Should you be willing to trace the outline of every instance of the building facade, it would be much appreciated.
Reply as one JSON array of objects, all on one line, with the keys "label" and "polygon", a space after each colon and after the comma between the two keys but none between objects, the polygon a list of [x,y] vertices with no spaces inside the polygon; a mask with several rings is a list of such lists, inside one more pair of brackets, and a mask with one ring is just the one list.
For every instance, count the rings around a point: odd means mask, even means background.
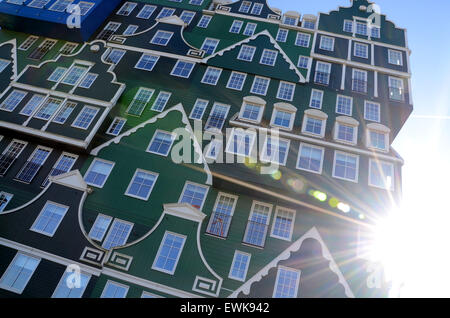
[{"label": "building facade", "polygon": [[[244,1],[192,0],[145,0],[108,2],[111,9],[103,20],[95,14],[95,32],[90,26],[78,42],[58,33],[44,34],[37,28],[23,31],[6,22],[0,34],[0,297],[82,297],[86,298],[163,297],[299,298],[318,297],[387,297],[389,286],[380,265],[367,258],[374,225],[401,201],[403,158],[390,146],[412,111],[410,57],[406,32],[380,13],[377,6],[365,0],[353,0],[350,6],[315,15],[286,12],[270,7],[265,0]],[[16,19],[27,19],[18,13],[38,8],[42,10],[78,1],[6,1],[0,2],[0,12],[15,4]]]}]

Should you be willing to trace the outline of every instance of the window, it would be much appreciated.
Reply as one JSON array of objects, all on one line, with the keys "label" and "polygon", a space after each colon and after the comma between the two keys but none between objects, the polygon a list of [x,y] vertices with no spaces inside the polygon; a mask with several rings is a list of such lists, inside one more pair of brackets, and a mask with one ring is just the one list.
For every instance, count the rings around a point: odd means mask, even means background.
[{"label": "window", "polygon": [[249,13],[250,9],[250,8],[252,4],[250,1],[243,1],[241,4],[240,9],[239,7],[239,12],[244,13]]},{"label": "window", "polygon": [[277,207],[272,227],[271,236],[272,237],[284,240],[291,241],[295,220],[295,216],[296,212],[293,210]]},{"label": "window", "polygon": [[253,84],[251,90],[252,93],[265,96],[267,93],[268,88],[270,83],[270,78],[255,76]]},{"label": "window", "polygon": [[21,50],[25,51],[29,49],[39,38],[40,37],[34,36],[29,36],[19,47],[18,49]]},{"label": "window", "polygon": [[48,148],[46,148],[39,146],[28,159],[25,164],[17,175],[15,179],[21,181],[25,183],[30,183],[44,164],[50,154],[52,150]]},{"label": "window", "polygon": [[86,75],[81,82],[79,86],[81,88],[89,89],[93,84],[97,78],[98,76],[98,74],[91,73],[87,73]]},{"label": "window", "polygon": [[189,4],[196,5],[202,5],[203,1],[204,0],[190,0],[189,3]]},{"label": "window", "polygon": [[328,116],[324,113],[318,110],[310,109],[305,112],[302,129],[302,133],[311,135],[315,137],[321,137],[323,138],[325,134],[326,122]]},{"label": "window", "polygon": [[124,118],[116,117],[108,129],[106,133],[109,135],[116,136],[118,136],[122,130],[126,122],[126,119]]},{"label": "window", "polygon": [[167,92],[161,91],[155,101],[151,109],[154,111],[161,112],[163,111],[167,104],[172,94],[169,92]]},{"label": "window", "polygon": [[257,24],[255,23],[247,23],[247,24],[244,30],[243,35],[249,36],[253,36],[256,30]]},{"label": "window", "polygon": [[264,247],[272,209],[272,206],[267,204],[254,201],[252,207],[249,219],[247,225],[245,233],[243,242],[250,245],[260,247]]},{"label": "window", "polygon": [[230,33],[234,33],[239,34],[243,25],[243,21],[238,20],[234,20],[231,27],[229,31]]},{"label": "window", "polygon": [[230,225],[238,198],[236,196],[230,195],[223,193],[219,193],[216,200],[212,215],[211,215],[207,230],[207,233],[216,236],[223,238],[227,238]]},{"label": "window", "polygon": [[305,47],[309,47],[310,39],[310,34],[309,34],[298,32],[297,35],[295,45],[298,46]]},{"label": "window", "polygon": [[354,46],[354,56],[366,59],[368,58],[368,45],[366,44],[359,43],[355,43]]},{"label": "window", "polygon": [[368,101],[365,101],[365,107],[364,118],[367,120],[376,122],[380,122],[380,105],[381,104]]},{"label": "window", "polygon": [[276,51],[266,49],[265,48],[261,57],[260,64],[272,66],[274,66],[276,62],[278,54],[278,52]]},{"label": "window", "polygon": [[230,137],[228,143],[226,150],[229,153],[246,157],[250,157],[256,137],[256,133],[252,131],[245,131],[241,129],[233,129]]},{"label": "window", "polygon": [[144,6],[141,10],[137,15],[137,18],[145,19],[149,19],[152,14],[153,14],[156,9],[156,6],[150,5],[144,5]]},{"label": "window", "polygon": [[287,25],[296,26],[297,26],[298,22],[298,17],[290,16],[286,16],[286,14],[283,18],[283,23]]},{"label": "window", "polygon": [[313,89],[311,93],[310,106],[311,108],[320,109],[322,108],[323,97],[324,93],[323,91]]},{"label": "window", "polygon": [[398,66],[402,66],[403,64],[403,52],[390,49],[388,51],[388,59],[389,63]]},{"label": "window", "polygon": [[153,264],[152,269],[156,270],[172,275],[174,274],[180,257],[186,240],[186,236],[181,235],[169,232],[166,232],[159,248],[157,255]]},{"label": "window", "polygon": [[335,39],[331,37],[323,36],[321,36],[320,45],[320,49],[330,51],[334,51],[334,45]]},{"label": "window", "polygon": [[210,22],[212,18],[212,16],[207,15],[203,15],[199,22],[198,22],[197,26],[201,28],[206,28],[208,27]]},{"label": "window", "polygon": [[360,70],[356,69],[353,69],[352,80],[352,90],[356,92],[363,93],[367,93],[367,71]]},{"label": "window", "polygon": [[175,9],[171,8],[163,8],[158,15],[156,19],[162,19],[171,16],[175,13]]},{"label": "window", "polygon": [[29,7],[38,8],[42,9],[50,0],[32,0],[28,5]]},{"label": "window", "polygon": [[283,82],[281,80],[279,87],[277,95],[277,98],[288,101],[292,101],[294,98],[294,96],[296,85],[291,83]]},{"label": "window", "polygon": [[181,15],[180,14],[180,19],[182,20],[188,25],[190,24],[195,16],[195,12],[189,11],[183,11]]},{"label": "window", "polygon": [[319,174],[323,173],[322,172],[324,153],[324,148],[302,143],[300,146],[299,151],[296,168],[302,170]]},{"label": "window", "polygon": [[350,122],[350,118],[343,120],[339,117],[336,120],[336,124],[334,134],[334,139],[341,142],[348,143],[356,146],[357,140],[358,126],[358,122],[353,123],[353,118]]},{"label": "window", "polygon": [[372,129],[368,129],[368,142],[367,147],[372,149],[384,151],[388,151],[389,143],[389,133],[387,132],[374,130]]},{"label": "window", "polygon": [[86,15],[95,4],[90,2],[80,1],[78,4],[78,5],[80,9],[80,15],[82,16]]},{"label": "window", "polygon": [[92,163],[89,169],[84,178],[85,182],[89,185],[100,188],[104,188],[103,187],[112,170],[114,166],[114,163],[102,160],[96,158]]},{"label": "window", "polygon": [[11,62],[7,60],[1,59],[0,60],[0,73],[2,73]]},{"label": "window", "polygon": [[194,63],[188,62],[183,61],[179,60],[174,67],[171,73],[171,75],[184,78],[189,78],[192,71],[195,65]]},{"label": "window", "polygon": [[61,222],[70,207],[65,206],[55,203],[51,202],[47,202],[34,223],[31,228],[32,231],[48,236],[53,237]]},{"label": "window", "polygon": [[363,35],[363,36],[367,36],[368,34],[368,26],[366,22],[356,22],[356,34]]},{"label": "window", "polygon": [[123,4],[123,5],[116,14],[118,15],[129,16],[132,11],[133,11],[137,4],[138,3],[128,2],[127,2]]},{"label": "window", "polygon": [[171,32],[163,31],[159,30],[152,39],[151,42],[153,44],[162,46],[166,46],[172,37],[173,36],[173,32]]},{"label": "window", "polygon": [[299,56],[298,65],[296,65],[300,68],[307,69],[309,68],[310,61],[310,58],[305,56]]},{"label": "window", "polygon": [[135,34],[135,33],[139,27],[136,25],[129,25],[125,30],[123,33],[123,35],[131,35]]},{"label": "window", "polygon": [[349,116],[352,116],[353,99],[350,97],[339,95],[337,96],[336,109],[336,113]]},{"label": "window", "polygon": [[246,80],[247,74],[243,73],[235,72],[233,71],[230,76],[229,80],[227,84],[227,88],[241,91],[242,90]]},{"label": "window", "polygon": [[251,255],[247,253],[241,252],[236,250],[234,256],[228,277],[232,279],[244,282],[246,279],[248,269],[251,257]]},{"label": "window", "polygon": [[275,107],[272,114],[271,125],[280,128],[290,130],[293,128],[293,125],[295,114],[294,110]]},{"label": "window", "polygon": [[34,94],[32,97],[24,107],[21,111],[20,114],[27,116],[30,116],[41,104],[44,101],[45,97],[46,96],[42,95]]},{"label": "window", "polygon": [[270,162],[284,166],[286,163],[290,145],[290,141],[286,139],[282,139],[275,137],[267,136],[266,140],[261,153],[261,160],[265,162]]},{"label": "window", "polygon": [[297,298],[298,294],[298,289],[300,281],[300,271],[284,267],[279,266],[278,268],[275,286],[273,294],[273,298]]},{"label": "window", "polygon": [[263,4],[261,3],[254,3],[252,10],[251,9],[251,14],[256,15],[260,15],[262,11],[263,7]]},{"label": "window", "polygon": [[0,109],[3,110],[10,112],[15,111],[13,110],[17,107],[27,94],[27,92],[17,90],[13,90],[4,101],[0,104]]},{"label": "window", "polygon": [[369,159],[369,185],[375,187],[387,190],[394,190],[394,165],[390,163],[381,161],[373,160],[375,159]]},{"label": "window", "polygon": [[403,79],[394,77],[389,77],[389,97],[391,100],[398,101],[404,101],[404,84]]},{"label": "window", "polygon": [[71,85],[75,85],[86,73],[88,69],[87,67],[78,66],[74,66],[68,71],[67,75],[64,78],[62,82],[64,84]]},{"label": "window", "polygon": [[46,39],[32,52],[30,54],[28,57],[30,59],[37,60],[41,60],[53,47],[56,43],[58,41],[54,40]]},{"label": "window", "polygon": [[72,126],[77,128],[84,129],[84,130],[88,129],[92,122],[95,118],[99,110],[98,108],[93,107],[89,106],[85,106],[80,113],[73,123]]},{"label": "window", "polygon": [[20,141],[16,140],[13,140],[3,152],[0,158],[0,176],[5,176],[5,175],[8,170],[13,164],[15,161],[20,155],[27,144],[28,143]]},{"label": "window", "polygon": [[250,62],[253,60],[254,55],[256,51],[256,47],[246,45],[242,45],[241,49],[238,56],[238,59],[241,60],[245,61]]},{"label": "window", "polygon": [[374,26],[372,24],[371,29],[371,37],[374,38],[380,38],[380,35],[381,31],[380,27]]},{"label": "window", "polygon": [[289,32],[289,30],[280,28],[278,31],[276,40],[279,42],[281,42],[285,43],[287,40]]},{"label": "window", "polygon": [[217,130],[221,131],[228,114],[230,107],[229,105],[219,104],[220,103],[215,103],[211,111],[205,127],[206,130]]},{"label": "window", "polygon": [[220,41],[216,39],[208,38],[207,37],[204,41],[202,46],[201,49],[205,51],[205,54],[210,55],[214,53]]},{"label": "window", "polygon": [[137,169],[127,189],[125,194],[128,196],[146,201],[147,201],[150,195],[158,177],[158,174],[151,172],[146,171],[139,169]]},{"label": "window", "polygon": [[315,77],[314,81],[318,84],[329,85],[331,68],[331,64],[327,63],[319,62],[317,62],[316,66]]},{"label": "window", "polygon": [[97,39],[101,40],[108,41],[111,36],[118,30],[121,25],[121,23],[113,22],[109,22],[102,31],[98,34]]},{"label": "window", "polygon": [[344,20],[344,26],[343,28],[344,32],[353,33],[353,21],[349,20]]},{"label": "window", "polygon": [[203,76],[201,83],[212,85],[214,86],[218,84],[217,83],[219,79],[222,72],[222,69],[217,68],[213,67],[208,67]]},{"label": "window", "polygon": [[12,199],[13,198],[13,194],[10,194],[2,191],[1,193],[0,191],[0,213],[4,211],[5,211],[5,209],[8,204]]},{"label": "window", "polygon": [[94,240],[101,242],[103,239],[107,231],[109,226],[112,221],[112,217],[100,214],[99,214],[96,219],[89,233],[89,237]]},{"label": "window", "polygon": [[244,102],[240,112],[239,117],[241,119],[259,123],[261,121],[263,113],[264,107],[265,106],[248,102]]},{"label": "window", "polygon": [[111,281],[108,280],[102,293],[101,298],[125,298],[128,292],[129,287],[125,285],[119,284],[115,282]]},{"label": "window", "polygon": [[187,203],[197,209],[202,210],[209,188],[205,186],[197,184],[190,182],[186,182],[183,191],[179,200],[179,203]]},{"label": "window", "polygon": [[127,241],[133,227],[132,223],[127,222],[117,219],[115,219],[102,245],[102,247],[109,250],[115,247],[124,245]]},{"label": "window", "polygon": [[313,20],[303,20],[302,27],[303,25],[303,28],[314,30],[316,25],[315,21]]},{"label": "window", "polygon": [[48,79],[49,81],[58,82],[60,80],[67,70],[67,68],[61,67],[57,67],[53,72]]},{"label": "window", "polygon": [[173,143],[175,139],[175,135],[171,133],[159,130],[157,130],[154,135],[150,144],[147,151],[148,152],[164,156],[167,156],[169,153]]},{"label": "window", "polygon": [[14,292],[14,293],[21,294],[27,285],[33,274],[40,262],[40,259],[18,252],[2,276],[0,280],[0,288]]},{"label": "window", "polygon": [[151,89],[141,87],[138,91],[134,97],[127,110],[128,115],[140,116],[144,110],[146,105],[150,100],[153,95],[154,91],[155,90]]},{"label": "window", "polygon": [[192,110],[190,115],[190,119],[192,119],[201,120],[209,103],[209,101],[200,99],[197,99],[195,104]]},{"label": "window", "polygon": [[354,182],[358,182],[359,157],[359,156],[341,152],[335,151],[334,163],[333,170],[333,177],[345,180]]},{"label": "window", "polygon": [[64,153],[63,153],[53,167],[49,174],[44,181],[41,186],[42,187],[46,187],[49,183],[49,178],[52,177],[56,176],[69,172],[72,168],[78,158],[78,156],[72,154]]},{"label": "window", "polygon": [[[69,270],[70,271],[65,271],[60,280],[51,298],[81,298],[89,282],[91,276],[80,272],[79,281],[77,278],[77,282],[72,278],[73,273]],[[78,285],[78,287],[76,283],[80,284]]]}]

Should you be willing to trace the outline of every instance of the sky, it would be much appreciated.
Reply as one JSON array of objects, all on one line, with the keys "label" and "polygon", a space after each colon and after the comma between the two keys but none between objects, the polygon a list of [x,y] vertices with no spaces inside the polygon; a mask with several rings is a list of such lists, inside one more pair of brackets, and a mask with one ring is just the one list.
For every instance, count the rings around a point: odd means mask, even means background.
[{"label": "sky", "polygon": [[[409,47],[412,51],[411,60],[414,112],[392,145],[406,161],[403,170],[403,205],[391,217],[382,230],[389,247],[384,260],[393,268],[393,275],[398,277],[404,283],[398,295],[402,297],[450,297],[450,251],[450,197],[447,193],[447,181],[450,177],[450,43],[448,36],[450,29],[450,1],[446,0],[414,1],[408,0],[377,0],[383,14],[399,27],[408,29]],[[317,0],[313,1],[267,0],[270,6],[279,8],[284,11],[294,10],[304,14],[326,13],[340,6],[350,6],[351,0]]]}]

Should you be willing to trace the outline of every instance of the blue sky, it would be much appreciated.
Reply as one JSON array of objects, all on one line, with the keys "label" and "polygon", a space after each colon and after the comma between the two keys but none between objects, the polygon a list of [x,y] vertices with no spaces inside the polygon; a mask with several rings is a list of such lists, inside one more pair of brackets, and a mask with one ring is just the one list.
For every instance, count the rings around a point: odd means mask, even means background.
[{"label": "blue sky", "polygon": [[[412,116],[405,125],[393,145],[405,160],[403,171],[403,191],[404,197],[403,208],[396,218],[392,246],[399,248],[392,252],[390,261],[396,264],[406,282],[402,296],[450,296],[450,292],[447,287],[450,283],[450,275],[446,273],[450,267],[450,259],[448,247],[450,240],[450,202],[447,191],[450,174],[450,43],[447,36],[450,29],[450,0],[415,1],[407,0],[379,0],[375,1],[381,8],[382,13],[399,27],[408,29],[409,46],[411,50],[412,86],[415,109]],[[350,0],[320,0],[312,1],[268,0],[269,5],[285,10],[294,10],[304,14],[315,14],[334,10],[339,6],[350,6]],[[429,273],[423,276],[424,269]],[[434,266],[432,272],[427,268]]]}]

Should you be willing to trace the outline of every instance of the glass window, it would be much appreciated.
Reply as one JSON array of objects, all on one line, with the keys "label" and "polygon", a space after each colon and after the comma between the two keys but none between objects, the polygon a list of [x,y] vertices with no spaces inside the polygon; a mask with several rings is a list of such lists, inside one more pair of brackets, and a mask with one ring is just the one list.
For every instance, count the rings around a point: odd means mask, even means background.
[{"label": "glass window", "polygon": [[322,169],[324,153],[324,148],[314,146],[301,143],[297,163],[297,169],[303,170],[307,171],[322,174]]},{"label": "glass window", "polygon": [[314,78],[315,83],[326,85],[329,85],[331,68],[331,64],[321,62],[317,62],[316,67],[315,76],[315,80]]},{"label": "glass window", "polygon": [[88,69],[87,67],[77,66],[75,66],[69,70],[67,74],[64,78],[62,82],[64,84],[71,85],[75,85],[86,73]]},{"label": "glass window", "polygon": [[335,138],[336,140],[345,142],[353,144],[356,144],[357,140],[357,127],[355,126],[343,124],[338,122],[337,124],[336,122]]},{"label": "glass window", "polygon": [[31,182],[37,174],[49,156],[52,150],[48,148],[37,147],[33,154],[29,157],[27,161],[18,174],[17,173],[16,179],[25,183],[31,183]]},{"label": "glass window", "polygon": [[294,117],[294,113],[275,108],[273,112],[273,115],[271,125],[276,126],[281,128],[292,129],[293,119]]},{"label": "glass window", "polygon": [[403,53],[400,51],[393,50],[389,49],[388,51],[389,63],[394,65],[401,66],[403,65]]},{"label": "glass window", "polygon": [[190,24],[195,16],[195,12],[189,11],[183,11],[181,15],[180,14],[180,19],[188,25]]},{"label": "glass window", "polygon": [[59,107],[63,100],[54,98],[48,98],[43,104],[34,116],[36,118],[37,118],[45,120],[49,120],[53,115]]},{"label": "glass window", "polygon": [[171,32],[163,31],[159,30],[152,39],[151,42],[153,44],[157,45],[166,46],[172,37],[173,36],[173,32]]},{"label": "glass window", "polygon": [[189,78],[192,71],[195,65],[194,63],[188,62],[183,61],[179,60],[174,67],[171,73],[171,75],[179,77],[188,78]]},{"label": "glass window", "polygon": [[101,296],[101,298],[125,298],[128,292],[129,287],[125,285],[119,284],[115,282],[109,280],[106,284]]},{"label": "glass window", "polygon": [[229,80],[227,84],[227,88],[232,89],[239,90],[239,91],[243,89],[247,75],[248,74],[235,72],[233,71],[230,76]]},{"label": "glass window", "polygon": [[290,144],[289,140],[282,139],[269,136],[267,136],[266,140],[261,153],[261,160],[266,162],[270,162],[282,165],[286,164]]},{"label": "glass window", "polygon": [[18,49],[21,50],[25,51],[29,49],[39,38],[40,37],[34,36],[29,36],[19,47]]},{"label": "glass window", "polygon": [[245,102],[241,109],[240,118],[243,119],[256,122],[260,122],[261,118],[263,114],[263,106]]},{"label": "glass window", "polygon": [[51,177],[58,176],[65,173],[69,172],[72,168],[78,158],[78,156],[66,153],[63,153],[55,164],[47,177],[42,184],[41,187],[45,187],[48,185],[50,176]]},{"label": "glass window", "polygon": [[27,116],[28,116],[32,115],[35,110],[39,107],[46,97],[43,95],[34,94],[33,96],[24,107],[21,111],[20,114]]},{"label": "glass window", "polygon": [[272,206],[263,203],[253,202],[252,210],[248,221],[245,233],[243,242],[247,244],[260,247],[264,247],[268,228],[270,221]]},{"label": "glass window", "polygon": [[239,12],[244,13],[249,13],[252,3],[249,1],[243,1],[241,4],[240,9],[239,7]]},{"label": "glass window", "polygon": [[270,78],[266,78],[257,76],[255,76],[253,84],[251,90],[252,93],[265,96],[269,87],[270,82]]},{"label": "glass window", "polygon": [[17,90],[13,90],[3,102],[0,106],[0,109],[3,110],[11,112],[17,107],[27,94],[27,92]]},{"label": "glass window", "polygon": [[38,8],[42,9],[47,3],[49,3],[50,0],[32,0],[28,5],[29,7]]},{"label": "glass window", "polygon": [[0,158],[0,176],[4,176],[7,174],[6,173],[20,155],[27,144],[27,143],[21,141],[15,140],[13,140],[3,152]]},{"label": "glass window", "polygon": [[134,97],[127,110],[128,115],[140,116],[144,110],[147,104],[150,100],[153,95],[154,91],[153,89],[144,88],[140,87],[138,91]]},{"label": "glass window", "polygon": [[132,11],[133,11],[137,4],[138,3],[131,2],[128,2],[124,3],[117,13],[117,15],[129,16]]},{"label": "glass window", "polygon": [[349,20],[344,20],[344,29],[343,27],[344,32],[353,33],[353,21]]},{"label": "glass window", "polygon": [[11,200],[12,200],[13,196],[13,195],[2,191],[1,193],[0,191],[0,213],[4,211],[5,211],[6,207]]},{"label": "glass window", "polygon": [[322,91],[317,90],[313,89],[311,94],[310,105],[311,108],[320,109],[322,108],[322,104],[324,92]]},{"label": "glass window", "polygon": [[167,156],[169,153],[173,143],[175,139],[175,136],[171,133],[157,130],[152,139],[147,151],[151,153],[158,154],[163,156]]},{"label": "glass window", "polygon": [[288,101],[292,101],[294,98],[294,96],[296,85],[291,83],[284,82],[280,82],[279,89],[278,88],[277,98]]},{"label": "glass window", "polygon": [[108,229],[110,224],[112,221],[112,217],[107,216],[105,215],[99,214],[96,219],[89,233],[89,237],[94,240],[101,242],[103,239]]},{"label": "glass window", "polygon": [[274,66],[276,62],[278,54],[278,52],[276,51],[266,49],[265,48],[261,57],[260,64],[271,66]]},{"label": "glass window", "polygon": [[314,30],[316,25],[315,21],[311,20],[304,20],[303,23],[303,28],[305,28],[309,29]]},{"label": "glass window", "polygon": [[320,49],[330,51],[334,51],[334,43],[335,39],[331,37],[323,36],[321,36],[320,45]]},{"label": "glass window", "polygon": [[289,32],[289,30],[280,28],[278,31],[276,40],[279,42],[281,42],[285,43],[287,40]]},{"label": "glass window", "polygon": [[147,54],[143,54],[138,62],[135,67],[135,68],[140,69],[151,71],[152,71],[154,67],[158,61],[159,60],[159,56]]},{"label": "glass window", "polygon": [[374,38],[380,38],[381,28],[376,26],[371,26],[371,37]]},{"label": "glass window", "polygon": [[67,68],[61,67],[57,67],[52,73],[48,79],[49,81],[58,82],[62,77],[67,70]]},{"label": "glass window", "polygon": [[273,296],[273,298],[297,298],[298,294],[298,290],[300,279],[300,271],[287,268],[279,266],[278,269]]},{"label": "glass window", "polygon": [[247,24],[244,30],[243,35],[249,36],[253,36],[256,30],[257,24],[255,23],[247,23]]},{"label": "glass window", "polygon": [[251,152],[253,148],[254,142],[256,138],[256,133],[252,132],[248,132],[241,129],[234,129],[228,142],[227,148],[226,152],[247,157],[251,155]]},{"label": "glass window", "polygon": [[175,9],[171,8],[163,8],[158,15],[156,19],[162,19],[171,16],[175,13]]},{"label": "glass window", "polygon": [[224,124],[229,112],[230,106],[217,103],[215,103],[212,109],[205,127],[206,130],[222,130]]},{"label": "glass window", "polygon": [[234,20],[232,25],[229,31],[230,33],[234,33],[239,34],[243,25],[243,21],[238,20]]},{"label": "glass window", "polygon": [[197,26],[202,28],[206,28],[208,27],[210,22],[212,18],[212,16],[207,15],[203,15],[198,24],[197,25]]},{"label": "glass window", "polygon": [[214,53],[220,41],[216,39],[208,38],[207,37],[204,41],[202,46],[201,49],[204,50],[206,55],[210,55]]},{"label": "glass window", "polygon": [[121,23],[113,22],[109,22],[102,31],[98,34],[97,39],[108,41],[111,36],[118,30],[121,25]]},{"label": "glass window", "polygon": [[290,241],[292,237],[293,227],[294,229],[295,215],[295,211],[279,207],[277,207],[272,228],[271,236],[277,238]]},{"label": "glass window", "polygon": [[47,202],[42,210],[31,228],[32,231],[36,232],[52,237],[55,233],[69,208],[65,206],[51,202]]},{"label": "glass window", "polygon": [[99,109],[94,107],[86,106],[82,109],[82,111],[81,112],[75,120],[72,125],[74,127],[82,129],[88,129],[91,124],[99,111]]},{"label": "glass window", "polygon": [[386,162],[370,159],[369,178],[369,185],[383,189],[390,190],[394,190],[394,168],[393,164]]},{"label": "glass window", "polygon": [[90,185],[101,188],[103,187],[112,170],[114,166],[114,163],[105,161],[98,159],[94,159],[89,169],[84,178],[85,182]]},{"label": "glass window", "polygon": [[98,76],[98,74],[90,73],[88,73],[83,79],[80,84],[79,87],[82,88],[89,89],[93,84],[97,78]]},{"label": "glass window", "polygon": [[187,203],[200,210],[202,209],[208,192],[208,187],[196,184],[190,182],[186,182],[185,186],[180,198],[179,203]]},{"label": "glass window", "polygon": [[368,120],[376,122],[380,122],[380,104],[372,102],[366,101],[365,102],[365,108],[364,117],[367,121]]},{"label": "glass window", "polygon": [[389,135],[386,133],[381,132],[373,130],[369,130],[368,132],[369,136],[369,140],[368,147],[378,150],[387,151],[388,149],[388,143]]},{"label": "glass window", "polygon": [[251,9],[251,14],[256,15],[260,15],[262,11],[263,7],[263,4],[261,3],[254,3],[252,10]]},{"label": "glass window", "polygon": [[162,241],[156,257],[154,262],[152,268],[159,271],[170,274],[174,274],[186,240],[185,236],[180,235],[168,232],[166,232]]},{"label": "glass window", "polygon": [[222,69],[217,68],[213,67],[208,67],[204,74],[204,75],[201,82],[205,84],[213,85],[213,86],[217,85],[217,81],[218,82],[222,72]]},{"label": "glass window", "polygon": [[283,23],[287,25],[289,25],[296,26],[298,23],[298,18],[296,17],[288,16],[284,16],[283,19]]},{"label": "glass window", "polygon": [[126,192],[126,195],[146,201],[147,201],[152,191],[158,177],[158,174],[137,169],[135,173],[131,182],[130,183]]},{"label": "glass window", "polygon": [[137,15],[137,18],[145,19],[149,19],[152,14],[153,14],[156,9],[156,6],[150,5],[144,5],[144,6],[141,10]]},{"label": "glass window", "polygon": [[169,92],[165,92],[161,91],[155,101],[151,109],[154,111],[161,112],[163,111],[167,104],[172,94]]},{"label": "glass window", "polygon": [[309,67],[310,58],[305,56],[300,56],[298,61],[298,65],[297,65],[299,68],[308,69]]},{"label": "glass window", "polygon": [[239,51],[238,59],[241,60],[245,61],[250,62],[253,60],[254,55],[256,51],[256,47],[249,46],[247,45],[243,45],[241,48],[240,53]]},{"label": "glass window", "polygon": [[78,43],[66,42],[62,48],[60,50],[61,54],[69,55],[69,54],[73,53],[73,52],[78,45]]},{"label": "glass window", "polygon": [[298,31],[296,40],[295,45],[303,47],[309,47],[310,39],[310,34],[308,34],[299,32]]},{"label": "glass window", "polygon": [[403,85],[404,85],[403,79],[399,78],[391,77],[389,77],[389,96],[391,100],[398,101],[403,101],[404,99],[404,89]]},{"label": "glass window", "polygon": [[352,90],[356,92],[363,93],[367,93],[367,72],[362,70],[354,69],[353,68],[352,83]]},{"label": "glass window", "polygon": [[190,115],[191,120],[192,119],[201,120],[210,101],[198,99],[197,100],[194,106]]},{"label": "glass window", "polygon": [[350,181],[357,182],[358,180],[358,174],[359,158],[358,156],[345,153],[336,151],[335,154],[334,164],[333,171],[333,177]]},{"label": "glass window", "polygon": [[73,277],[74,273],[69,271],[69,272],[66,271],[62,276],[60,281],[57,286],[51,298],[81,298],[89,282],[91,276],[83,273],[80,273],[79,279],[75,280]]},{"label": "glass window", "polygon": [[117,219],[115,219],[108,233],[104,242],[103,243],[102,247],[109,250],[115,247],[124,245],[127,241],[133,227],[132,223],[127,222]]},{"label": "glass window", "polygon": [[366,22],[356,22],[356,34],[367,36],[368,34],[368,26]]},{"label": "glass window", "polygon": [[117,136],[119,135],[123,128],[126,122],[126,119],[118,117],[116,117],[113,121],[110,127],[108,128],[107,133],[108,135]]},{"label": "glass window", "polygon": [[27,285],[33,274],[40,262],[39,258],[34,257],[18,252],[3,275],[0,280],[0,288],[21,294]]},{"label": "glass window", "polygon": [[350,116],[352,116],[352,109],[353,99],[350,97],[339,95],[337,96],[336,113],[345,115]]},{"label": "glass window", "polygon": [[207,233],[216,236],[224,238],[228,237],[228,232],[238,197],[222,193],[219,193],[213,210],[213,214],[211,215],[207,230]]},{"label": "glass window", "polygon": [[368,57],[368,45],[366,44],[359,43],[355,43],[354,46],[354,55],[357,57],[363,58],[367,59]]},{"label": "glass window", "polygon": [[251,257],[251,255],[250,254],[238,251],[235,251],[234,257],[232,263],[229,274],[229,278],[244,282],[245,281]]}]

